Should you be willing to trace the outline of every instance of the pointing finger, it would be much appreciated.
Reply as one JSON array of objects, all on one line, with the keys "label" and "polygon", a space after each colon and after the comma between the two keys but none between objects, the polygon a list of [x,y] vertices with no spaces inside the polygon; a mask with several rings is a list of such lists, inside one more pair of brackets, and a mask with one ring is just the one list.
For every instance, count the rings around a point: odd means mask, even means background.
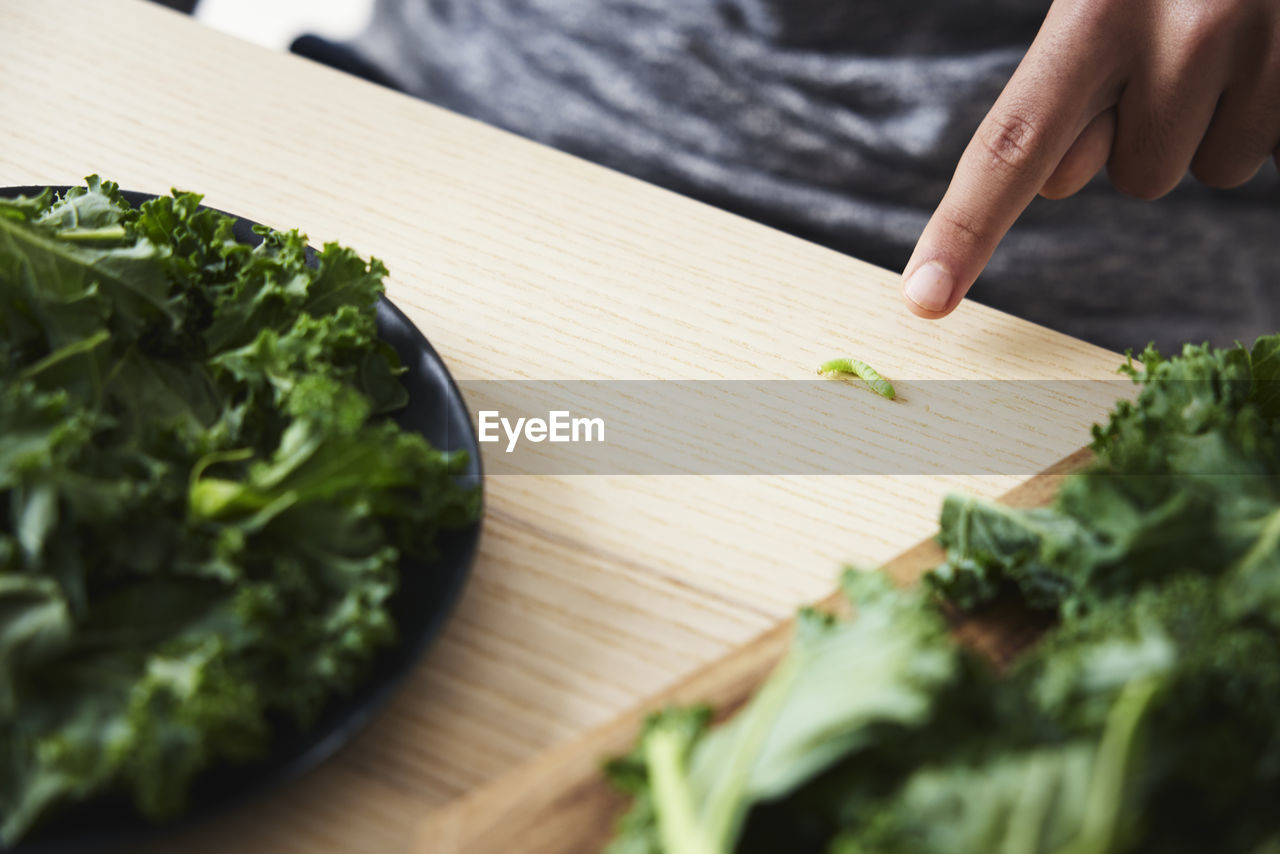
[{"label": "pointing finger", "polygon": [[923,317],[941,317],[953,310],[967,292],[1014,221],[1039,192],[1092,118],[1114,103],[1114,92],[1118,90],[1118,69],[1095,56],[1097,40],[1090,35],[1101,22],[1069,18],[1067,13],[1055,15],[1056,6],[1010,81],[964,151],[950,185],[919,240],[905,269],[903,295],[910,310]]}]

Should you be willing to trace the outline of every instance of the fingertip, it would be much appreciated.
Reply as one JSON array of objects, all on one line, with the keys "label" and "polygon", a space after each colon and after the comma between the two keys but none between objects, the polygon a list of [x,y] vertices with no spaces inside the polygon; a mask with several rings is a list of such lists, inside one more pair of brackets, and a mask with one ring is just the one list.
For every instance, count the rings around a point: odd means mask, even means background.
[{"label": "fingertip", "polygon": [[901,296],[908,309],[918,316],[930,319],[940,318],[950,313],[955,306],[956,278],[941,262],[931,261],[917,267],[904,279]]},{"label": "fingertip", "polygon": [[910,313],[917,317],[928,320],[935,320],[943,318],[950,314],[954,310],[950,308],[940,311],[933,311],[927,310],[915,303],[904,294],[900,296],[904,305]]}]

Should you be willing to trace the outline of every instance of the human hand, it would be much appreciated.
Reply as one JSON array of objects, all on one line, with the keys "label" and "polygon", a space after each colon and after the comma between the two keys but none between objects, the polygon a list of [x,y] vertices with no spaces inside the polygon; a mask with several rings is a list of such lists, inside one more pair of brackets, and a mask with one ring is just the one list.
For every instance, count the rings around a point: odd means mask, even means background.
[{"label": "human hand", "polygon": [[1280,165],[1280,0],[1055,0],[1029,50],[965,150],[947,192],[923,232],[904,271],[903,300],[914,314],[932,319],[947,315],[959,304],[1013,223],[1038,193],[1054,200],[1074,194],[1106,165],[1111,182],[1124,193],[1152,200],[1170,191],[1188,171],[1210,187],[1229,188],[1247,182],[1270,157]]}]

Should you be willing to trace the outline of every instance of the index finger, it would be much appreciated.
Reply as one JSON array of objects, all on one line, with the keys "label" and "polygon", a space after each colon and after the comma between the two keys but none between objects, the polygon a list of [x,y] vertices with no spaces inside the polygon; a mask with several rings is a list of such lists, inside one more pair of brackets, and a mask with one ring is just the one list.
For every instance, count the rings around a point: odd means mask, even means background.
[{"label": "index finger", "polygon": [[1106,106],[1109,79],[1115,75],[1098,54],[1097,39],[1089,38],[1080,23],[1056,21],[1053,9],[1007,85],[965,149],[947,191],[924,230],[904,271],[903,295],[910,310],[921,316],[935,318],[948,314],[960,303],[1015,220],[1035,197],[1089,121]]}]

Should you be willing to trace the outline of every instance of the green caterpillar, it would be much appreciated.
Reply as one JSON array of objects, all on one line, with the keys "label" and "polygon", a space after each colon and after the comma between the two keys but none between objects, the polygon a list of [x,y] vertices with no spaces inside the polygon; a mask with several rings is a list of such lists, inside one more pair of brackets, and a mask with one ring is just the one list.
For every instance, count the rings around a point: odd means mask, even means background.
[{"label": "green caterpillar", "polygon": [[864,381],[875,392],[888,399],[893,400],[896,395],[894,388],[890,382],[884,378],[874,369],[861,360],[848,358],[837,358],[822,364],[818,370],[819,374],[837,373],[855,375]]}]

